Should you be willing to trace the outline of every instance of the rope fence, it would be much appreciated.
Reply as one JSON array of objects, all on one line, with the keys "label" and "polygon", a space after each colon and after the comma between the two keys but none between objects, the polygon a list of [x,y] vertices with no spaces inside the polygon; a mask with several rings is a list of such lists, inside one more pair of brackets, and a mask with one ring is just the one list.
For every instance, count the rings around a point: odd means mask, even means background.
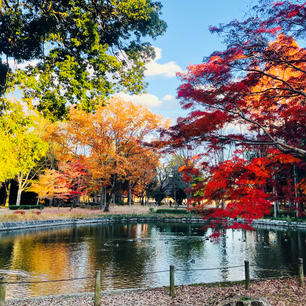
[{"label": "rope fence", "polygon": [[27,284],[44,283],[48,283],[61,282],[70,281],[81,280],[88,279],[92,279],[95,277],[81,277],[79,278],[71,278],[65,279],[51,280],[33,281],[27,281],[9,282],[0,282],[0,286],[2,284]]},{"label": "rope fence", "polygon": [[179,272],[196,271],[204,271],[221,270],[227,269],[240,268],[245,266],[243,265],[239,265],[235,266],[223,267],[207,268],[203,268],[193,269],[184,270],[176,269],[175,271]]},{"label": "rope fence", "polygon": [[[208,268],[186,269],[177,269],[171,264],[168,270],[154,271],[150,271],[133,275],[138,276],[153,274],[165,273],[169,273],[169,293],[171,297],[175,297],[175,272],[182,272],[205,271],[222,270],[227,269],[244,268],[245,279],[244,280],[246,291],[250,288],[251,281],[250,274],[250,267],[254,267],[257,265],[250,265],[248,261],[244,261],[244,265],[240,265],[223,267]],[[32,284],[47,283],[64,282],[80,280],[91,279],[95,279],[94,300],[94,306],[99,306],[101,300],[100,296],[101,292],[101,273],[98,269],[95,273],[95,276],[88,277],[84,277],[61,279],[53,280],[31,281],[20,281],[12,282],[6,281],[6,277],[0,277],[0,306],[5,306],[6,285],[19,284]],[[304,286],[304,278],[303,259],[298,257],[298,274],[299,286],[302,287]],[[269,279],[278,279],[288,277],[286,276],[281,276],[277,277],[255,278],[251,279],[258,281]],[[265,271],[272,271],[274,272],[287,271],[283,269],[259,269]]]}]

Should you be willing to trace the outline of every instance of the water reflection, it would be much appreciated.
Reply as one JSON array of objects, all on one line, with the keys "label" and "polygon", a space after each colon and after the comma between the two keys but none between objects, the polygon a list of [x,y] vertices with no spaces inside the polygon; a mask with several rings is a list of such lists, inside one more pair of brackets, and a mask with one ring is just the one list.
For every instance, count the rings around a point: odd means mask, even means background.
[{"label": "water reflection", "polygon": [[[19,233],[0,233],[0,273],[6,275],[9,282],[20,281],[35,281],[87,277],[93,277],[96,270],[101,270],[102,282],[102,290],[125,288],[154,287],[168,285],[169,273],[160,273],[152,274],[148,272],[168,270],[170,265],[174,265],[178,271],[175,276],[177,284],[234,280],[243,279],[244,275],[243,267],[229,268],[232,266],[243,265],[244,260],[249,260],[252,267],[252,277],[260,278],[270,276],[277,276],[297,270],[297,257],[305,257],[305,232],[260,230],[250,232],[227,230],[217,244],[209,240],[210,231],[202,231],[200,226],[181,224],[114,224],[78,227],[40,231],[30,231]],[[8,297],[15,297],[38,296],[42,295],[84,292],[93,290],[93,279],[86,279],[69,282],[18,285],[7,285],[7,291]],[[203,271],[192,271],[196,269],[221,267],[217,270]]]}]

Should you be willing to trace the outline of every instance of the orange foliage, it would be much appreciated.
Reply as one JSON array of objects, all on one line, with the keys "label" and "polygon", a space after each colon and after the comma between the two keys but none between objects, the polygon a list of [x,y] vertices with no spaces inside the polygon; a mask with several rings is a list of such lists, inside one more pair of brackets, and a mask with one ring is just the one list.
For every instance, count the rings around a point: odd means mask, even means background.
[{"label": "orange foliage", "polygon": [[70,113],[69,120],[64,126],[59,127],[55,134],[61,144],[64,154],[60,156],[78,155],[82,155],[93,180],[100,183],[92,184],[94,188],[114,186],[116,182],[121,182],[130,181],[135,187],[138,183],[138,189],[149,180],[153,179],[153,172],[158,164],[158,155],[151,150],[143,147],[142,142],[147,140],[148,137],[154,137],[160,127],[166,127],[168,123],[161,117],[152,113],[147,107],[136,105],[118,98],[114,98],[109,101],[107,105],[99,107],[94,114],[90,114],[76,108],[73,108]]}]

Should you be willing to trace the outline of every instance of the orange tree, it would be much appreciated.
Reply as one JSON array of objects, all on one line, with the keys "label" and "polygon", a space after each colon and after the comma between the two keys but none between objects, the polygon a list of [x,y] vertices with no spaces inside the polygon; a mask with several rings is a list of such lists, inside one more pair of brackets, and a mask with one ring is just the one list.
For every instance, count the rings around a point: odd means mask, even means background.
[{"label": "orange tree", "polygon": [[148,152],[153,150],[145,147],[141,144],[146,138],[155,134],[160,127],[168,124],[161,117],[149,111],[146,107],[134,105],[132,102],[127,102],[118,98],[114,98],[105,106],[101,107],[93,114],[75,108],[71,110],[68,122],[57,130],[58,139],[64,140],[63,148],[71,154],[84,156],[88,169],[95,183],[91,185],[100,187],[101,201],[101,206],[108,212],[110,202],[118,188],[126,183],[130,186],[130,193],[132,187],[136,185],[144,176],[143,168],[146,162],[147,169],[154,168],[158,161],[155,154]]},{"label": "orange tree", "polygon": [[125,181],[127,185],[128,197],[128,204],[131,205],[132,203],[132,194],[135,194],[141,198],[142,206],[144,203],[144,198],[146,194],[148,187],[154,179],[156,175],[156,170],[159,165],[159,155],[151,150],[143,149],[140,146],[138,153],[129,157],[127,163]]},{"label": "orange tree", "polygon": [[51,202],[55,199],[66,200],[70,200],[72,205],[78,205],[80,197],[86,195],[87,191],[88,183],[88,172],[85,164],[82,158],[72,158],[65,160],[59,161],[57,166],[58,170],[52,169],[46,169],[44,173],[40,174],[37,180],[33,181],[30,187],[28,190],[36,193],[38,197],[37,198],[37,203],[42,199],[46,199]]}]

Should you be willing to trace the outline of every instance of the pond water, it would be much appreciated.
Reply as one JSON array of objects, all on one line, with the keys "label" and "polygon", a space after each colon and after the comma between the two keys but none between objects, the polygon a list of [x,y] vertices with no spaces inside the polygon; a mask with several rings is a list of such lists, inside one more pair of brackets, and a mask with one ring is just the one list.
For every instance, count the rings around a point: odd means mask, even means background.
[{"label": "pond water", "polygon": [[[246,232],[238,230],[227,230],[217,243],[206,238],[211,234],[210,230],[201,231],[201,225],[173,224],[112,224],[110,225],[96,225],[40,231],[27,231],[15,233],[0,233],[0,273],[5,276],[9,282],[44,281],[71,278],[93,277],[96,270],[101,270],[102,279],[101,284],[103,290],[156,287],[169,285],[169,272],[149,273],[169,270],[169,265],[175,265],[175,284],[181,284],[236,280],[244,280],[244,260],[250,260],[252,278],[261,278],[295,273],[297,269],[297,257],[305,257],[306,234],[301,231],[259,230],[252,232]],[[49,283],[11,284],[7,285],[7,298],[13,298],[57,294],[76,293],[93,291],[94,279],[84,279],[67,282]],[[221,268],[214,270],[196,270],[206,268]]]}]

